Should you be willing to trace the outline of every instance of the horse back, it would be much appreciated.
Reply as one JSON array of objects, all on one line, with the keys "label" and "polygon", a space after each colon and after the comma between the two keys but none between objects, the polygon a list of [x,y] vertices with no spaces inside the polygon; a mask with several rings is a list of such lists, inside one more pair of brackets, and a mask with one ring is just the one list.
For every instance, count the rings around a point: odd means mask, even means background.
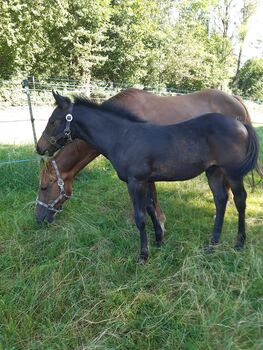
[{"label": "horse back", "polygon": [[132,88],[121,92],[108,100],[106,103],[113,103],[128,109],[135,114],[148,121],[154,122],[158,124],[166,125],[173,124],[194,118],[207,113],[220,113],[235,118],[237,118],[244,123],[251,123],[247,110],[241,100],[220,90],[212,89],[208,89],[184,95],[174,96],[159,96],[143,90]]}]

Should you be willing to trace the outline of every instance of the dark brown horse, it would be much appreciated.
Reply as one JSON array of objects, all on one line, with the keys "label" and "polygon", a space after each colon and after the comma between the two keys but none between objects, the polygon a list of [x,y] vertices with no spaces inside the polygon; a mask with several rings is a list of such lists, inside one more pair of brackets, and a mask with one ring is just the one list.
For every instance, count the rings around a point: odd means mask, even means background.
[{"label": "dark brown horse", "polygon": [[[104,103],[104,105],[112,104],[122,106],[149,121],[153,121],[159,124],[172,124],[186,119],[190,119],[199,114],[214,112],[219,112],[233,117],[234,118],[238,117],[243,123],[252,124],[248,112],[241,99],[227,94],[219,90],[205,90],[198,92],[185,95],[164,97],[153,94],[143,90],[132,88],[119,93]],[[56,211],[52,209],[61,208],[63,202],[70,197],[74,178],[81,169],[99,155],[99,152],[90,145],[81,140],[75,140],[67,145],[55,155],[54,159],[56,162],[68,196],[63,196],[57,201],[61,193],[60,188],[57,183],[57,175],[50,159],[48,166],[42,169],[40,176],[40,183],[38,197],[40,202],[46,204],[45,207],[38,202],[36,206],[36,218],[38,222],[45,220],[51,222]],[[160,207],[157,196],[154,184],[153,185],[153,190],[155,202],[156,214],[162,226],[164,225],[165,217]]]},{"label": "dark brown horse", "polygon": [[[157,181],[179,181],[191,179],[205,171],[213,194],[216,208],[216,216],[211,239],[211,246],[217,243],[221,234],[224,215],[228,196],[225,185],[225,178],[229,184],[234,195],[234,201],[239,214],[237,242],[235,246],[238,250],[243,247],[246,238],[245,229],[245,217],[246,193],[243,183],[243,177],[257,165],[259,146],[255,130],[250,125],[241,123],[237,120],[217,113],[206,114],[181,123],[162,127],[152,123],[147,123],[135,115],[122,108],[111,105],[98,105],[82,98],[75,98],[74,104],[66,97],[54,94],[57,105],[49,120],[44,132],[38,143],[38,152],[43,155],[47,150],[51,154],[66,144],[68,139],[80,138],[91,145],[110,160],[120,179],[126,182],[133,204],[136,224],[140,233],[141,248],[140,253],[140,260],[145,261],[148,256],[148,246],[145,225],[145,214],[148,204],[147,190],[150,183]],[[158,222],[155,217],[153,221],[158,246],[162,243],[163,233]]]}]

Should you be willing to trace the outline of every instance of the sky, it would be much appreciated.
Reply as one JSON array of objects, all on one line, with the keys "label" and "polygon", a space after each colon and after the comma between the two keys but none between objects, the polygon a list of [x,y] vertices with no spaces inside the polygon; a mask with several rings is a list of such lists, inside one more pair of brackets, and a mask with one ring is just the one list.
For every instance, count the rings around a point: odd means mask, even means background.
[{"label": "sky", "polygon": [[[244,44],[243,58],[243,62],[250,58],[255,57],[259,57],[263,58],[263,0],[260,0],[258,8],[255,14],[251,20],[250,25],[249,31]],[[257,40],[262,40],[261,45],[260,43],[260,48],[255,48],[256,44],[257,44]]]}]

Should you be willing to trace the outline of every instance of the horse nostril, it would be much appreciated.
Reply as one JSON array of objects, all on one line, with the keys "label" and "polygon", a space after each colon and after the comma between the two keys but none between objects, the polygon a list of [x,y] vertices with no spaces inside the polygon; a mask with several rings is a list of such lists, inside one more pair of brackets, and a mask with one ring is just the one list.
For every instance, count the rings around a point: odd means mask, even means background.
[{"label": "horse nostril", "polygon": [[41,187],[41,191],[46,191],[47,189],[47,187]]}]

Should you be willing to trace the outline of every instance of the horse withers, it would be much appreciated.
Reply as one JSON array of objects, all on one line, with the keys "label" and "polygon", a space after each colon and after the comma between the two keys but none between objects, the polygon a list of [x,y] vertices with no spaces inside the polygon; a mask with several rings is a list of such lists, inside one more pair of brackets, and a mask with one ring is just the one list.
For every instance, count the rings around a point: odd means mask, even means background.
[{"label": "horse withers", "polygon": [[[207,114],[175,125],[161,126],[146,122],[126,110],[112,106],[104,106],[98,105],[82,98],[75,98],[74,103],[62,96],[54,94],[57,106],[51,116],[45,129],[45,134],[50,138],[56,138],[57,142],[55,147],[47,141],[47,137],[41,137],[38,143],[38,150],[41,155],[47,151],[52,152],[67,142],[69,130],[72,139],[79,138],[90,144],[110,160],[120,179],[126,182],[133,204],[136,224],[139,231],[141,244],[140,253],[140,260],[145,261],[148,256],[148,249],[147,236],[145,228],[145,215],[147,204],[147,189],[149,183],[157,181],[179,181],[191,179],[205,171],[213,194],[216,208],[216,215],[211,240],[211,246],[218,243],[222,228],[223,220],[228,196],[225,185],[225,179],[230,186],[234,196],[234,201],[239,215],[237,240],[235,246],[238,250],[243,247],[246,238],[245,227],[246,192],[243,183],[243,177],[257,165],[259,146],[255,130],[251,126],[217,113]],[[162,243],[162,235],[155,231],[158,244]]]},{"label": "horse withers", "polygon": [[[186,95],[174,96],[159,96],[141,89],[130,88],[119,93],[103,103],[103,105],[110,105],[121,106],[131,111],[146,120],[166,125],[193,118],[204,113],[217,112],[228,115],[234,118],[238,117],[243,123],[252,124],[248,112],[241,99],[218,90],[208,89]],[[62,204],[70,197],[74,178],[81,169],[100,154],[90,144],[78,139],[70,143],[56,154],[54,158],[48,161],[48,165],[41,170],[40,177],[40,183],[35,213],[37,222],[45,220],[49,222],[53,221],[54,215],[58,209],[62,209]],[[57,183],[55,170],[52,164],[53,159],[55,160],[65,187],[68,197],[64,196],[58,200],[61,191]],[[162,226],[164,227],[165,216],[161,209],[157,196],[155,187],[154,187],[156,214]]]}]

